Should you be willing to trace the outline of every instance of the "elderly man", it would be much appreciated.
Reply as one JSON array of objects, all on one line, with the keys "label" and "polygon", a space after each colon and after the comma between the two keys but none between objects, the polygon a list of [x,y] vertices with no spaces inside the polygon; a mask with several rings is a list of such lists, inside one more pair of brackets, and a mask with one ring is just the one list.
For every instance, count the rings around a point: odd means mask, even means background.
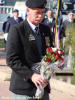
[{"label": "elderly man", "polygon": [[[46,87],[47,81],[41,75],[36,73],[32,71],[32,68],[33,64],[37,63],[41,61],[42,56],[44,56],[46,52],[46,40],[45,42],[46,37],[50,36],[50,31],[48,27],[42,24],[41,23],[42,20],[44,16],[45,7],[47,2],[46,0],[28,0],[26,1],[27,11],[27,19],[22,23],[16,25],[10,28],[9,34],[8,37],[6,53],[6,57],[8,66],[12,69],[12,72],[10,86],[10,91],[14,92],[13,93],[13,100],[34,100],[35,93],[37,88],[39,88],[39,85],[40,83],[43,88],[45,87],[45,91],[43,97],[39,100],[49,100],[49,94],[50,90],[48,84]],[[50,39],[51,41],[51,38]]]}]

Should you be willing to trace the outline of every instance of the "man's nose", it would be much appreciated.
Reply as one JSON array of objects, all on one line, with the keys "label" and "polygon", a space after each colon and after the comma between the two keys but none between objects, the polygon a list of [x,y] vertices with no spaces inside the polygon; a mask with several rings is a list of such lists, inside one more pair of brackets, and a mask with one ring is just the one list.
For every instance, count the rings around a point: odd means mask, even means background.
[{"label": "man's nose", "polygon": [[40,14],[37,16],[42,17],[43,17],[43,14]]}]

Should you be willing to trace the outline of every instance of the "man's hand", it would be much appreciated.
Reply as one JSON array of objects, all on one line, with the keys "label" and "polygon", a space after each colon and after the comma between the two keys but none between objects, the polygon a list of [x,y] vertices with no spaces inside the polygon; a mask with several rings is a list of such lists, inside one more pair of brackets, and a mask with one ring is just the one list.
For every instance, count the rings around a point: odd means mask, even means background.
[{"label": "man's hand", "polygon": [[32,82],[34,83],[37,88],[39,88],[39,84],[44,88],[46,86],[47,82],[43,77],[39,74],[34,73],[31,78]]}]

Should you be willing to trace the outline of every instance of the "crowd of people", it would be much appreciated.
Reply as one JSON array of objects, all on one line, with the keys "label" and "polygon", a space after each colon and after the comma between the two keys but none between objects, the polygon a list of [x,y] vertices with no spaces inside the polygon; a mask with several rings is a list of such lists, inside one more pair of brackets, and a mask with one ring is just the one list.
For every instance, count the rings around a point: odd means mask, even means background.
[{"label": "crowd of people", "polygon": [[[47,16],[45,19],[44,15],[45,9],[47,2],[46,0],[28,0],[26,1],[27,11],[27,16],[25,20],[23,21],[24,20],[20,17],[19,16],[19,11],[16,9],[13,10],[13,17],[8,17],[6,22],[4,22],[3,27],[4,36],[4,40],[6,45],[6,58],[7,64],[12,70],[12,72],[10,84],[10,91],[12,92],[13,96],[13,100],[34,100],[35,93],[37,88],[39,88],[39,85],[40,83],[43,88],[45,87],[44,92],[45,90],[44,96],[39,100],[49,100],[50,87],[49,83],[46,87],[47,81],[41,75],[34,72],[31,69],[33,65],[34,64],[40,62],[42,58],[46,53],[46,48],[49,47],[54,47],[55,45],[55,31],[56,19],[53,14],[53,11],[50,9],[48,10],[46,14]],[[75,23],[74,16],[74,15],[71,11],[68,15],[69,19],[62,22],[60,34],[64,34],[62,36],[62,38],[66,36],[65,31],[67,26],[71,23]]]},{"label": "crowd of people", "polygon": [[[8,16],[7,19],[3,24],[2,31],[3,29],[4,35],[4,40],[5,46],[6,48],[6,43],[8,34],[9,32],[10,26],[14,25],[15,24],[19,24],[20,22],[24,22],[23,21],[22,17],[19,17],[19,11],[16,9],[14,9],[12,13],[13,15],[13,17]],[[56,20],[53,14],[53,10],[49,9],[48,10],[46,13],[46,18],[45,15],[41,23],[43,23],[44,24],[50,28],[51,36],[52,38],[51,39],[53,48],[55,45],[55,27],[56,23],[55,22]],[[69,12],[67,15],[67,19],[63,21],[63,18],[62,21],[60,28],[60,37],[59,35],[60,41],[62,37],[63,39],[66,35],[65,36],[65,31],[67,28],[67,26],[73,23],[75,23],[75,16],[73,12]],[[50,44],[47,43],[49,47]]]},{"label": "crowd of people", "polygon": [[[2,31],[3,29],[4,35],[4,39],[5,47],[6,49],[6,45],[7,37],[9,32],[10,26],[14,25],[15,24],[20,24],[18,23],[23,22],[23,18],[21,17],[19,17],[19,10],[18,9],[14,9],[12,13],[13,17],[8,16],[7,19],[3,24]],[[56,25],[55,27],[56,23],[55,20],[56,22],[56,18],[54,17],[54,13],[52,9],[48,9],[46,13],[46,18],[44,15],[44,17],[41,23],[42,23],[49,27],[50,28],[51,36],[51,41],[52,43],[51,44],[53,48],[55,45],[55,31]],[[62,38],[63,39],[66,35],[65,34],[65,30],[66,30],[68,25],[72,23],[75,23],[75,16],[73,12],[71,10],[69,13],[68,11],[67,18],[67,19],[63,21],[63,18],[62,20],[60,28],[60,34],[59,39],[60,37],[60,43]],[[47,38],[46,42],[47,42],[47,46],[51,46],[50,45],[48,42],[49,41]],[[26,12],[25,19],[27,17],[27,13]]]}]

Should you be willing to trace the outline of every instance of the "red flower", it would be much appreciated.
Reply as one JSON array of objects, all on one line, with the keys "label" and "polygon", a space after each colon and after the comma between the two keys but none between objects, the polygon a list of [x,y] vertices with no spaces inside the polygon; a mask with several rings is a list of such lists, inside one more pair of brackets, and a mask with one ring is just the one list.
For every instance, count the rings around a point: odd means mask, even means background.
[{"label": "red flower", "polygon": [[64,59],[60,56],[59,59],[62,60]]},{"label": "red flower", "polygon": [[64,59],[64,54],[63,50],[60,50],[56,48],[50,48],[50,47],[46,49],[46,54],[43,58],[43,61],[53,63],[57,61],[60,61]]},{"label": "red flower", "polygon": [[64,55],[64,52],[61,51],[60,54],[61,56]]},{"label": "red flower", "polygon": [[46,50],[48,53],[52,53],[53,52],[52,48],[48,48]]},{"label": "red flower", "polygon": [[55,52],[56,55],[58,55],[58,48]]},{"label": "red flower", "polygon": [[50,62],[52,60],[50,58],[46,58],[46,62]]},{"label": "red flower", "polygon": [[54,52],[53,54],[54,58],[56,55]]},{"label": "red flower", "polygon": [[59,55],[56,55],[56,59],[60,59]]}]

